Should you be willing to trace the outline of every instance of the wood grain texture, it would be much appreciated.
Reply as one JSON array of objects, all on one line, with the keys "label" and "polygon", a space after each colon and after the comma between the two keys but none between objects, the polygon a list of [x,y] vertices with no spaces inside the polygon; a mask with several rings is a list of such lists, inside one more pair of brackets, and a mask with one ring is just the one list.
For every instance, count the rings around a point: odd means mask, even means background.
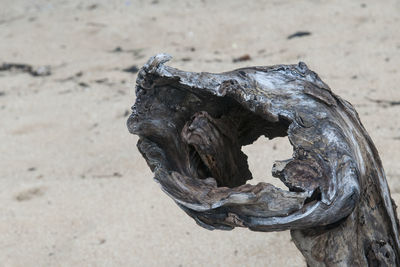
[{"label": "wood grain texture", "polygon": [[[275,231],[290,230],[295,243],[306,259],[308,266],[400,266],[399,224],[378,153],[352,105],[333,93],[327,85],[302,62],[296,65],[281,65],[266,67],[250,67],[219,74],[186,72],[165,65],[171,56],[160,54],[151,58],[138,73],[136,92],[137,97],[127,124],[130,132],[139,135],[138,147],[162,188],[180,207],[200,225],[208,229],[232,229],[236,227],[246,227],[255,231]],[[280,136],[287,136],[293,148],[293,158],[275,162],[272,174],[283,181],[289,190],[283,190],[266,183],[260,183],[254,186],[245,183],[252,177],[247,164],[247,156],[241,151],[241,147],[253,143],[261,134],[271,139]]]}]

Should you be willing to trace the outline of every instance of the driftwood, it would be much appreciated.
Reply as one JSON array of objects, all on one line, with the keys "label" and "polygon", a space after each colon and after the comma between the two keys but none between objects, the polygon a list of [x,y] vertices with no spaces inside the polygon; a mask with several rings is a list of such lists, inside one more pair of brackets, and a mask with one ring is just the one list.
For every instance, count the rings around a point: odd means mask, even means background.
[{"label": "driftwood", "polygon": [[[138,147],[162,188],[180,207],[200,225],[208,229],[232,229],[236,227],[246,227],[255,231],[278,231],[290,229],[293,241],[304,256],[309,266],[400,266],[399,224],[396,213],[396,207],[391,197],[378,153],[352,105],[333,93],[327,85],[302,62],[296,65],[280,65],[268,67],[250,67],[219,74],[186,72],[164,65],[171,57],[167,55],[161,54],[150,59],[139,72],[137,80],[136,101],[127,123],[130,132],[139,135]],[[247,165],[247,156],[241,151],[241,147],[253,143],[261,134],[271,139],[280,136],[287,136],[293,148],[293,158],[276,162],[272,169],[272,175],[280,179],[290,190],[283,190],[266,183],[260,183],[254,186],[245,183],[253,177]]]}]

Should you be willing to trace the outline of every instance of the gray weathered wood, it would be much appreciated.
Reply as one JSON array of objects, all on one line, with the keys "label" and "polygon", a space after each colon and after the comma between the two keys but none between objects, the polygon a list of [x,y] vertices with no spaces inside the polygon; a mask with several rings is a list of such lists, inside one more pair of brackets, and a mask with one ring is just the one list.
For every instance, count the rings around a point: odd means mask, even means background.
[{"label": "gray weathered wood", "polygon": [[[399,223],[378,153],[352,105],[333,93],[327,85],[303,63],[295,65],[280,65],[268,67],[250,67],[219,74],[186,72],[164,65],[171,57],[160,53],[149,60],[139,72],[136,90],[136,102],[128,122],[129,131],[140,136],[138,147],[162,188],[180,207],[200,225],[208,229],[232,229],[236,227],[246,227],[255,231],[278,231],[290,229],[294,241],[310,266],[400,266]],[[253,143],[261,134],[271,139],[278,136],[287,136],[293,148],[293,158],[276,162],[272,169],[273,176],[281,179],[290,190],[283,190],[266,183],[260,183],[254,186],[245,183],[251,178],[246,156],[240,147]]]}]

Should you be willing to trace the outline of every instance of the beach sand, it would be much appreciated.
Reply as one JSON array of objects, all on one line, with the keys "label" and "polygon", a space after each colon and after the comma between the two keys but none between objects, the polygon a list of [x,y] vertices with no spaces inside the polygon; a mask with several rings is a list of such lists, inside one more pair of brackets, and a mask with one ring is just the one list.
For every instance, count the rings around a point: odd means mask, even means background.
[{"label": "beach sand", "polygon": [[[354,105],[380,153],[393,199],[400,204],[400,121],[400,75],[400,1],[394,1],[161,1],[60,1],[0,0],[0,63],[22,63],[37,67],[50,66],[51,75],[35,76],[25,70],[0,71],[0,266],[305,266],[305,262],[290,238],[289,232],[262,233],[241,229],[230,231],[209,231],[199,227],[166,195],[152,179],[152,174],[136,148],[137,137],[127,133],[126,120],[135,99],[134,92],[136,73],[122,71],[132,66],[140,68],[150,56],[164,51],[175,57],[168,65],[189,71],[221,72],[247,66],[297,63],[302,60],[323,79],[334,91]],[[290,158],[292,151],[287,138],[268,140],[264,138],[245,148],[255,180],[249,183],[264,181],[283,187],[271,174],[272,161]],[[286,37],[299,31],[308,31],[310,35],[290,39]],[[234,63],[233,59],[249,54],[250,60]]]}]

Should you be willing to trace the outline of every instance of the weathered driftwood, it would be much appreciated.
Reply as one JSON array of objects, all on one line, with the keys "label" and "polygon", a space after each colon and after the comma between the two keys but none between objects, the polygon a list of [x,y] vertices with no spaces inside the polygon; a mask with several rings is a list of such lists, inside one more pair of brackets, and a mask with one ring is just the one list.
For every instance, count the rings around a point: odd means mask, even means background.
[{"label": "weathered driftwood", "polygon": [[[278,231],[290,229],[293,240],[304,256],[309,266],[400,266],[399,224],[378,153],[351,104],[334,94],[326,84],[304,64],[245,68],[219,74],[184,72],[163,64],[171,58],[167,55],[161,54],[150,59],[139,72],[136,90],[136,102],[128,122],[129,131],[140,136],[138,147],[162,188],[180,207],[200,225],[208,229],[231,229],[237,226],[246,227],[255,231]],[[253,186],[246,183],[252,176],[247,163],[247,156],[241,151],[241,147],[253,143],[261,134],[271,139],[278,136],[287,136],[293,148],[293,158],[276,162],[271,173],[280,179],[290,189],[286,191],[265,183]]]}]

